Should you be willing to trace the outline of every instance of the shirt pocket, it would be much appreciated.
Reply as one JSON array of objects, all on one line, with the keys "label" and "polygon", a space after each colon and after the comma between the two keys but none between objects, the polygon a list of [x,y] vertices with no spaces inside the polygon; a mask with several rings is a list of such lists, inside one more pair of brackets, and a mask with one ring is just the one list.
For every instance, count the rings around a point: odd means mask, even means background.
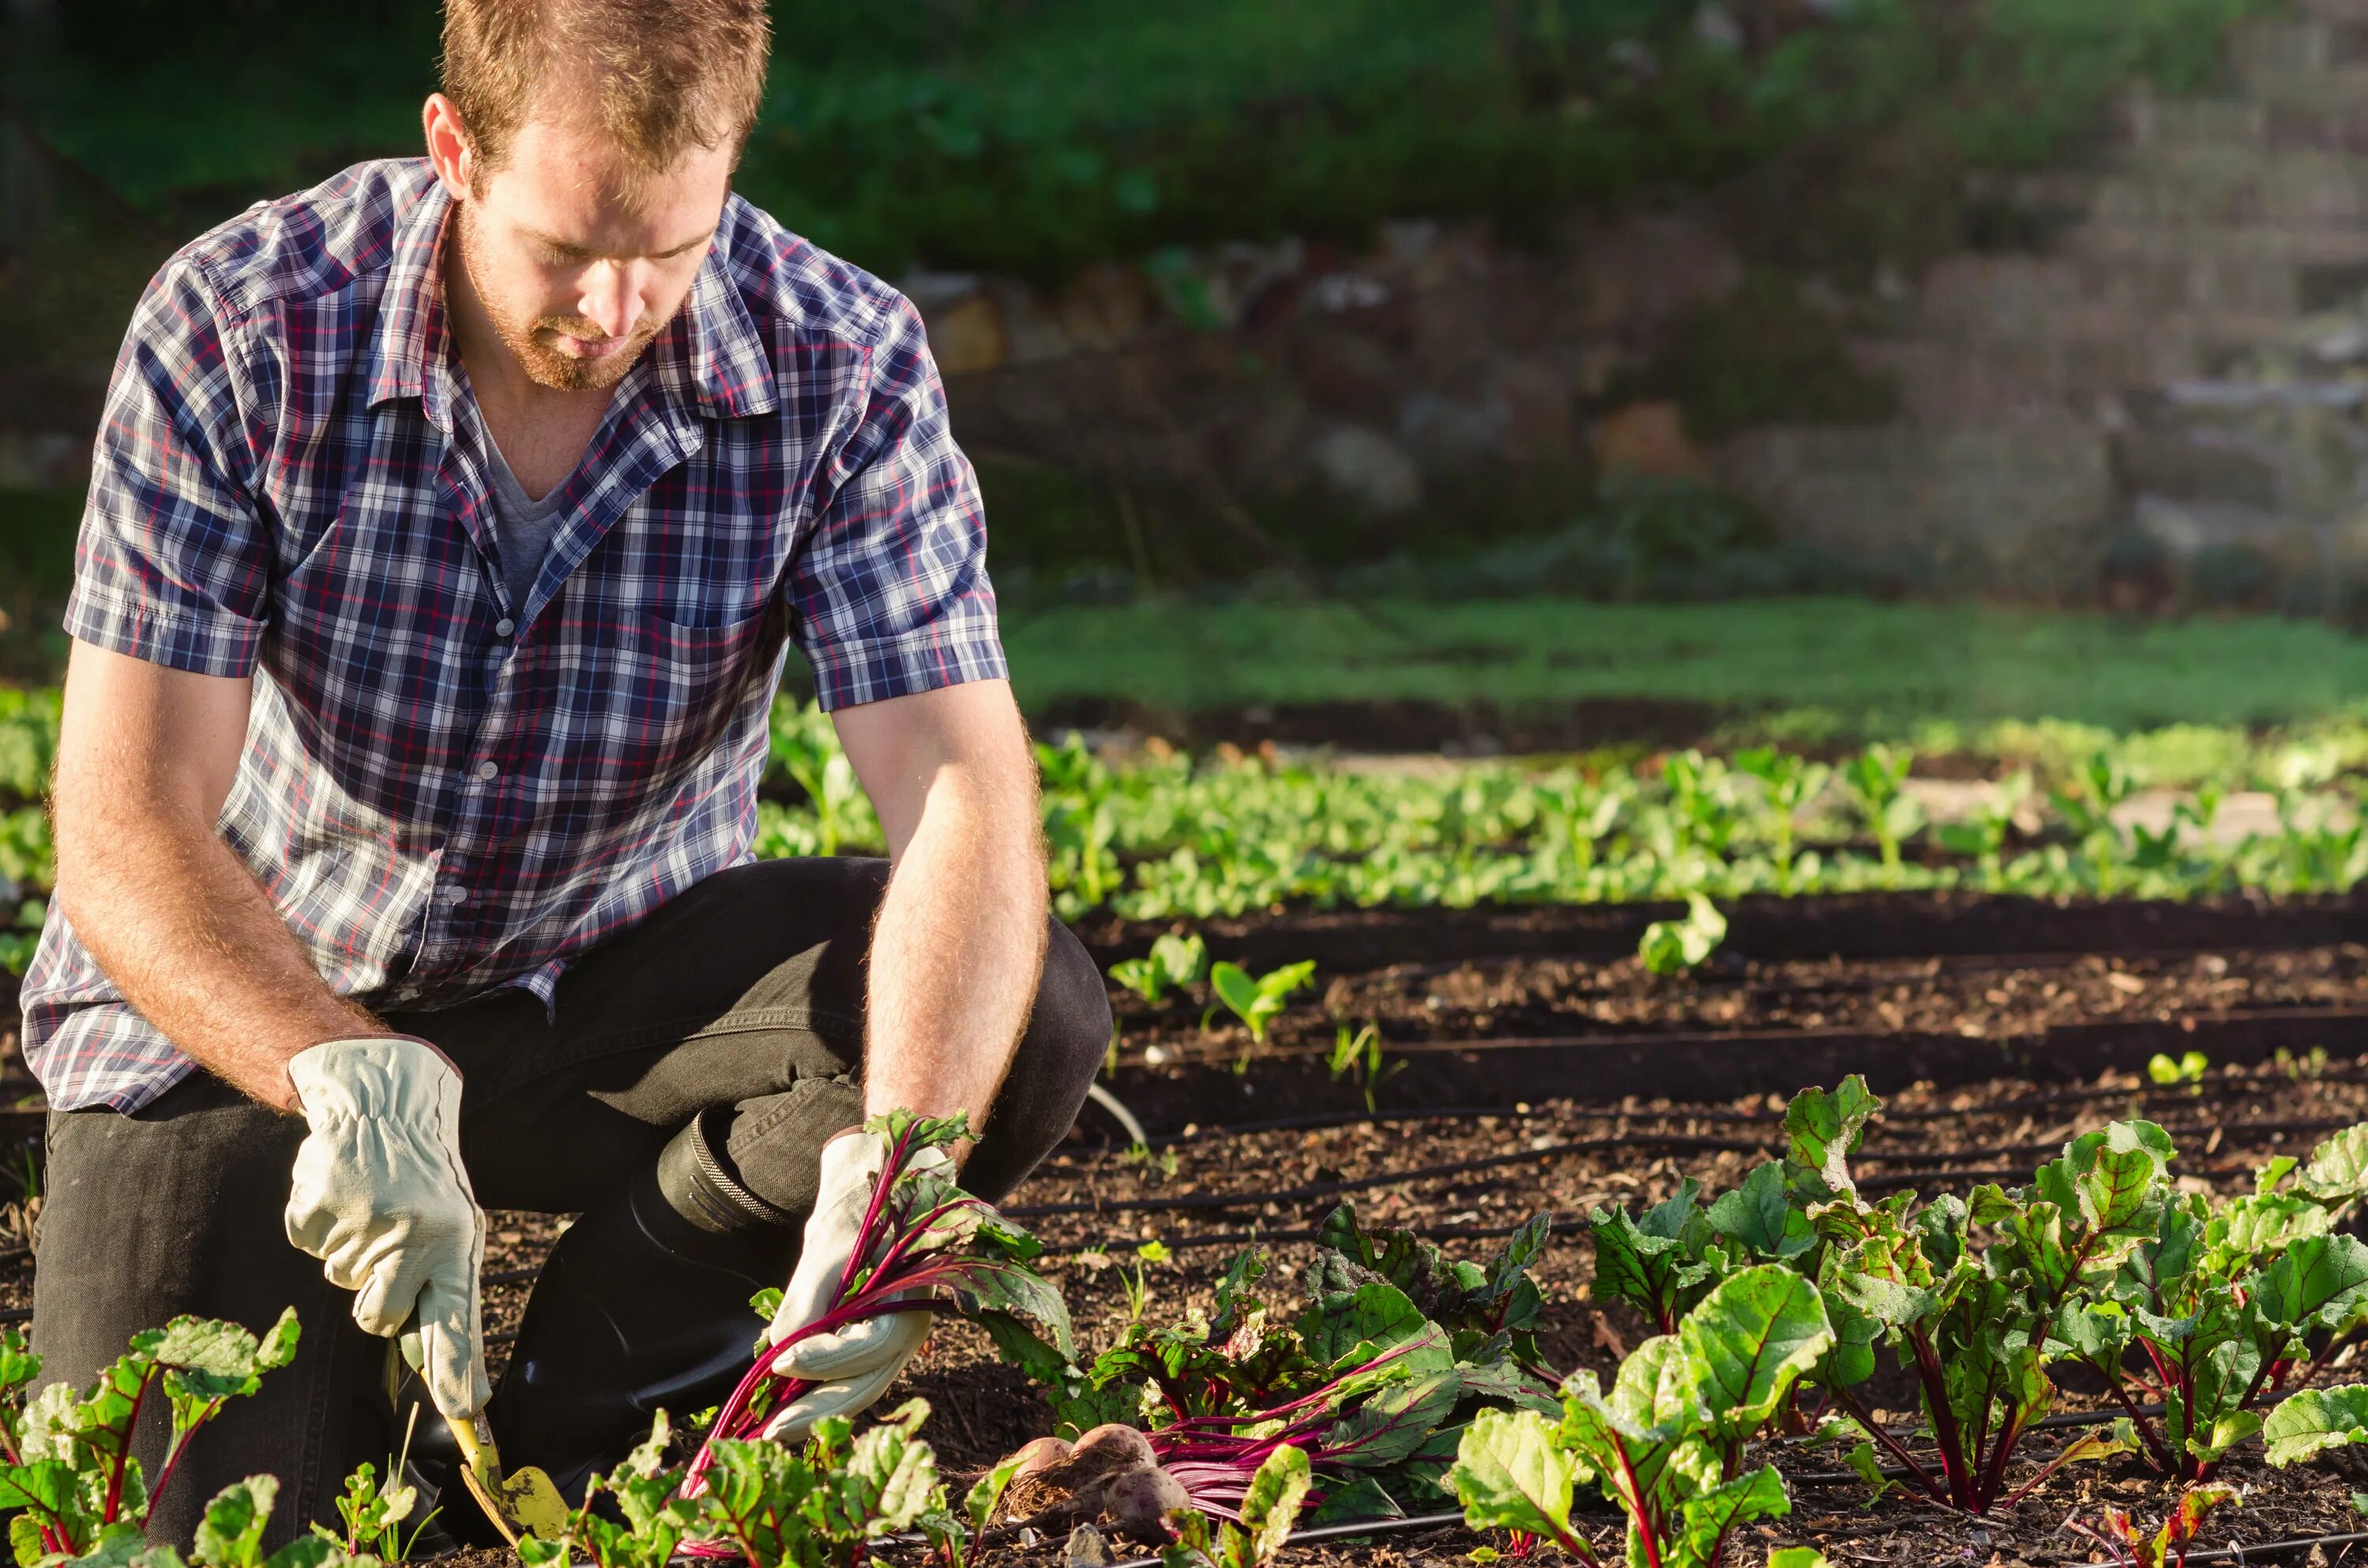
[{"label": "shirt pocket", "polygon": [[597,704],[606,733],[589,736],[591,752],[611,757],[624,776],[654,780],[680,775],[702,761],[723,738],[746,702],[764,700],[750,686],[766,679],[784,631],[779,608],[768,605],[733,621],[689,624],[647,610],[620,614],[606,656],[592,662],[591,675],[605,699]]}]

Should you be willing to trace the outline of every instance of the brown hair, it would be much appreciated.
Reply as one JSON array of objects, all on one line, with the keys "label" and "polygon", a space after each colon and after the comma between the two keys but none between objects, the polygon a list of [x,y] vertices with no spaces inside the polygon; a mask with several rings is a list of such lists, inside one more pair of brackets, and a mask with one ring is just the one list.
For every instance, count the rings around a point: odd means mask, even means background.
[{"label": "brown hair", "polygon": [[767,0],[446,0],[442,40],[442,80],[479,157],[498,167],[544,88],[581,91],[575,122],[589,124],[649,173],[663,169],[691,149],[744,142],[761,101],[769,39]]}]

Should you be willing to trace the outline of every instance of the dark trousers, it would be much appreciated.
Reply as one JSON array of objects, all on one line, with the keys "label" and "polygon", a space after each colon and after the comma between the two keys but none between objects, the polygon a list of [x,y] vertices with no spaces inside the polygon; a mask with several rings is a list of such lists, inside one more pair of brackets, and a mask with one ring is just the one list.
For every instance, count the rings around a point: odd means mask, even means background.
[{"label": "dark trousers", "polygon": [[[809,858],[744,866],[715,874],[639,926],[579,957],[558,983],[554,1022],[533,995],[510,989],[450,1009],[390,1016],[389,1023],[446,1050],[464,1074],[461,1146],[477,1199],[485,1207],[565,1214],[597,1208],[652,1166],[667,1139],[704,1111],[730,1106],[728,1154],[749,1190],[801,1218],[812,1206],[821,1142],[860,1119],[865,954],[888,870],[884,860]],[[138,1111],[83,1110],[51,1116],[35,1289],[34,1342],[47,1381],[86,1386],[136,1332],[184,1312],[233,1320],[260,1330],[293,1303],[303,1327],[298,1356],[202,1432],[151,1518],[151,1538],[188,1544],[206,1500],[230,1482],[261,1471],[281,1478],[275,1540],[312,1519],[334,1524],[333,1497],[354,1465],[384,1459],[395,1444],[381,1388],[387,1343],[353,1327],[349,1294],[326,1284],[319,1263],[288,1244],[281,1218],[304,1122],[267,1110],[201,1071]],[[1099,971],[1076,937],[1054,923],[1030,1022],[963,1177],[966,1187],[993,1199],[1019,1183],[1070,1129],[1110,1038],[1110,1013]],[[163,1460],[165,1425],[143,1417],[136,1449],[152,1479]]]}]

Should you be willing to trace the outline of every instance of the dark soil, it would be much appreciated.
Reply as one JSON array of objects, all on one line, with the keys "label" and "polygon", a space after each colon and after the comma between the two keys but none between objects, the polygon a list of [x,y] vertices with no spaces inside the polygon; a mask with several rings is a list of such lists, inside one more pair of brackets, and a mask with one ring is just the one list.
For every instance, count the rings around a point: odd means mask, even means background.
[{"label": "dark soil", "polygon": [[[1721,956],[1682,982],[1650,975],[1633,956],[1611,960],[1521,957],[1451,964],[1411,964],[1335,977],[1322,989],[1319,1007],[1295,1007],[1272,1030],[1267,1048],[1278,1053],[1327,1050],[1335,1040],[1334,1018],[1377,1025],[1385,1041],[1473,1041],[1545,1037],[1848,1028],[1862,1032],[1952,1033],[1971,1039],[2007,1038],[2074,1023],[2216,1016],[2241,1010],[2368,1008],[2368,948],[2349,944],[2286,952],[2123,957],[2074,956],[1768,962]],[[1250,1043],[1246,1030],[1221,1012],[1225,1027],[1203,1032],[1204,996],[1154,1010],[1128,994],[1121,1017],[1122,1062],[1135,1062],[1155,1049],[1168,1061],[1232,1057]]]},{"label": "dark soil", "polygon": [[[2055,901],[1964,892],[1843,894],[1793,899],[1757,894],[1721,906],[1730,924],[1723,956],[1762,960],[2072,954],[2124,954],[2294,949],[2368,938],[2368,893],[2270,900],[2245,894],[2181,901]],[[1258,970],[1313,959],[1326,974],[1406,962],[1438,963],[1523,955],[1612,960],[1633,956],[1646,925],[1686,914],[1680,903],[1539,904],[1452,907],[1293,908],[1197,922],[1130,922],[1107,915],[1089,915],[1075,927],[1103,963],[1142,954],[1166,931],[1197,930],[1217,956]]]},{"label": "dark soil", "polygon": [[[1087,1349],[1109,1344],[1129,1321],[1131,1288],[1157,1320],[1202,1309],[1232,1253],[1257,1239],[1277,1256],[1270,1296],[1286,1299],[1323,1214],[1346,1199],[1370,1221],[1411,1226],[1473,1255],[1539,1208],[1555,1212],[1558,1230],[1537,1271],[1551,1303],[1543,1352],[1558,1368],[1611,1370],[1648,1328],[1624,1309],[1591,1301],[1590,1208],[1656,1202],[1691,1176],[1714,1194],[1776,1149],[1782,1093],[1862,1066],[1882,1081],[1887,1111],[1857,1159],[1863,1186],[1963,1189],[1977,1179],[2021,1179],[2074,1132],[2136,1113],[2173,1130],[2187,1178],[2235,1192],[2269,1154],[2303,1152],[2331,1130],[2368,1117],[2359,1019],[2368,1018],[2368,955],[2350,904],[2136,906],[2087,914],[1998,901],[1856,900],[1789,906],[1796,924],[1868,937],[1856,958],[1757,950],[1742,940],[1695,977],[1655,981],[1616,946],[1608,911],[1371,912],[1205,925],[1216,951],[1263,965],[1323,952],[1318,988],[1300,997],[1239,1076],[1232,1069],[1247,1039],[1234,1024],[1200,1028],[1201,995],[1154,1009],[1121,993],[1119,1092],[1153,1123],[1154,1148],[1124,1151],[1094,1110],[1008,1205],[1042,1239]],[[1785,1447],[1772,1456],[1790,1477],[1796,1509],[1730,1557],[1755,1567],[1771,1544],[1818,1544],[1839,1563],[2064,1563],[2091,1559],[2062,1525],[2112,1503],[2156,1518],[2172,1494],[2136,1468],[2071,1467],[2011,1513],[1976,1522],[1833,1479],[1838,1454]],[[1045,1403],[971,1325],[947,1320],[892,1398],[926,1396],[941,1467],[957,1484],[1050,1425]],[[2230,1467],[2247,1499],[2206,1528],[2208,1547],[2352,1530],[2351,1478],[2327,1465],[2273,1473],[2248,1460]],[[560,1218],[502,1212],[492,1216],[485,1312],[496,1369]],[[1447,1565],[1477,1543],[1458,1528],[1294,1550],[1293,1562]],[[1338,1019],[1376,1022],[1402,1068],[1377,1087],[1382,1117],[1368,1117],[1354,1074],[1336,1082],[1322,1062]],[[2165,1090],[2130,1071],[2129,1052],[2184,1039],[2203,1042],[2214,1065],[2202,1085]],[[0,1206],[0,1309],[30,1304],[22,1206]],[[2228,1019],[2287,1020],[2285,1062],[2264,1062],[2271,1033],[2231,1034]],[[1060,1558],[1053,1542],[994,1548],[982,1561],[1045,1566]],[[1089,932],[1104,957],[1149,933],[1113,927]],[[1898,1383],[1876,1393],[1904,1429],[1912,1396]],[[0,1133],[38,1132],[38,1112],[0,1113]],[[2209,929],[2255,937],[2203,952],[2191,937]],[[19,1069],[0,1076],[0,1105],[32,1088]],[[1156,1239],[1172,1258],[1145,1264],[1134,1249]],[[2059,941],[2011,942],[2060,920]],[[2033,1437],[2023,1474],[2035,1471],[2051,1439]],[[2078,952],[2079,918],[2106,939]],[[1592,1535],[1611,1540],[1617,1521],[1594,1514]]]},{"label": "dark soil", "polygon": [[[1777,1147],[1778,1103],[1755,1096],[1713,1102],[1640,1101],[1614,1108],[1542,1103],[1524,1115],[1433,1118],[1255,1132],[1195,1133],[1145,1157],[1083,1149],[1056,1154],[1013,1199],[1014,1212],[1088,1206],[1100,1211],[1040,1213],[1026,1221],[1054,1252],[1047,1267],[1064,1290],[1087,1345],[1106,1345],[1126,1324],[1136,1245],[1157,1238],[1176,1253],[1174,1263],[1143,1268],[1148,1316],[1166,1319],[1210,1306],[1214,1280],[1252,1232],[1263,1232],[1286,1280],[1313,1256],[1303,1236],[1344,1194],[1275,1200],[1278,1192],[1385,1178],[1351,1194],[1363,1219],[1433,1232],[1505,1229],[1543,1207],[1562,1219],[1538,1274],[1553,1305],[1542,1348],[1558,1368],[1611,1370],[1651,1329],[1625,1308],[1591,1302],[1592,1250],[1583,1221],[1592,1207],[1657,1202],[1689,1176],[1719,1191]],[[1947,1093],[1914,1089],[1894,1096],[1856,1163],[1870,1182],[1912,1173],[1924,1191],[1969,1186],[1973,1175],[2030,1169],[2076,1132],[2123,1116],[2144,1115],[2171,1129],[2184,1151],[2178,1169],[2226,1193],[2245,1189],[2256,1165],[2277,1152],[2301,1153],[2334,1128],[2368,1118],[2368,1076],[2340,1066],[2316,1077],[2269,1071],[2214,1074],[2200,1086],[2165,1091],[2124,1074],[2071,1090],[2009,1080]],[[1838,1471],[1838,1454],[1787,1449],[1773,1457],[1793,1480],[1795,1516],[1759,1533],[1764,1545],[1820,1544],[1836,1562],[2085,1562],[2087,1548],[2059,1532],[2066,1517],[2112,1504],[2156,1516],[2171,1494],[2138,1468],[2071,1467],[2009,1514],[1975,1522],[1893,1495],[1869,1508],[1861,1483],[1804,1480]],[[948,1324],[933,1340],[909,1385],[937,1406],[931,1432],[947,1468],[979,1467],[1049,1427],[1047,1414],[968,1325]],[[2204,1544],[2264,1541],[2352,1529],[2347,1483],[2327,1467],[2276,1473],[2254,1462],[2230,1467],[2248,1499],[2208,1527]],[[1402,1562],[1450,1562],[1473,1545],[1462,1531],[1388,1543]],[[1387,1180],[1391,1173],[1511,1156],[1511,1161],[1419,1180]],[[1219,1210],[1127,1207],[1236,1195],[1246,1201]],[[1904,1428],[1913,1396],[1901,1383],[1878,1395]],[[2061,1438],[2033,1437],[2024,1474],[2033,1473]],[[1386,1562],[1378,1546],[1340,1548],[1340,1562]],[[1445,1244],[1476,1256],[1494,1243],[1474,1239]],[[1615,1521],[1602,1515],[1595,1534],[1608,1538]],[[1758,1545],[1734,1560],[1756,1564]]]},{"label": "dark soil", "polygon": [[1107,699],[1075,699],[1028,715],[1036,733],[1056,736],[1065,729],[1128,729],[1196,751],[1228,744],[1247,750],[1265,744],[1336,747],[1360,752],[1484,756],[1577,753],[1621,747],[1640,751],[1709,744],[1729,713],[1711,704],[1645,699],[1600,699],[1508,709],[1484,702],[1448,704],[1412,699],[1269,705],[1178,711]]}]

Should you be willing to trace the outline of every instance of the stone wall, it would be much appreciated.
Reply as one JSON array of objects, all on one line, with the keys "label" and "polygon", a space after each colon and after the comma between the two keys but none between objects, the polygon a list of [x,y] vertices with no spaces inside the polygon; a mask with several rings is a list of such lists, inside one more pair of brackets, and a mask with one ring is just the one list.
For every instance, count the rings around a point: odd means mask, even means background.
[{"label": "stone wall", "polygon": [[1662,407],[1603,407],[1604,388],[1649,359],[1677,317],[1736,288],[1744,268],[1707,211],[1679,211],[1600,227],[1573,222],[1540,252],[1505,250],[1474,231],[1403,223],[1366,255],[1292,243],[1227,247],[1148,267],[1106,267],[1055,297],[987,278],[925,275],[907,281],[929,318],[966,438],[986,449],[1087,476],[1165,479],[1193,498],[1321,493],[1382,518],[1437,509],[1428,526],[1463,527],[1451,503],[1474,473],[1533,467],[1577,475],[1592,464],[1710,473],[1760,504],[1788,535],[1850,554],[1916,557],[1944,578],[2046,595],[2085,591],[2117,551],[2208,572],[2235,545],[2289,574],[2368,574],[2368,2],[2310,0],[2237,32],[2225,96],[2175,100],[2138,93],[2121,105],[2112,142],[2077,167],[1993,183],[1984,194],[2054,236],[2044,250],[1958,255],[1877,302],[1878,326],[1854,330],[1857,357],[1899,387],[1900,417],[1877,426],[1771,426],[1699,450]]},{"label": "stone wall", "polygon": [[[1877,426],[1770,423],[1713,444],[1690,436],[1671,404],[1619,395],[1624,377],[1651,365],[1689,312],[1734,298],[1747,269],[1707,206],[1605,223],[1572,218],[1535,250],[1507,247],[1473,228],[1399,222],[1361,253],[1296,241],[1225,246],[1093,270],[1055,294],[993,278],[922,273],[901,280],[928,318],[964,444],[1006,472],[1053,472],[1132,529],[1138,508],[1167,505],[1185,527],[1255,542],[1266,520],[1326,505],[1392,544],[1483,529],[1495,495],[1532,475],[1527,504],[1565,517],[1583,506],[1589,473],[1611,468],[1708,475],[1758,502],[1787,535],[1849,556],[1916,559],[1942,581],[2048,595],[2085,592],[2109,562],[2138,555],[2175,574],[2215,573],[2241,555],[2294,579],[2368,574],[2368,0],[2300,0],[2237,32],[2220,97],[2127,99],[2110,142],[2074,167],[2004,181],[1979,194],[2052,236],[2044,250],[1959,255],[1869,301],[1803,291],[1864,367],[1897,385],[1898,416]],[[0,485],[78,483],[105,366],[28,378],[0,364]],[[8,201],[27,200],[26,156],[6,155]]]}]

